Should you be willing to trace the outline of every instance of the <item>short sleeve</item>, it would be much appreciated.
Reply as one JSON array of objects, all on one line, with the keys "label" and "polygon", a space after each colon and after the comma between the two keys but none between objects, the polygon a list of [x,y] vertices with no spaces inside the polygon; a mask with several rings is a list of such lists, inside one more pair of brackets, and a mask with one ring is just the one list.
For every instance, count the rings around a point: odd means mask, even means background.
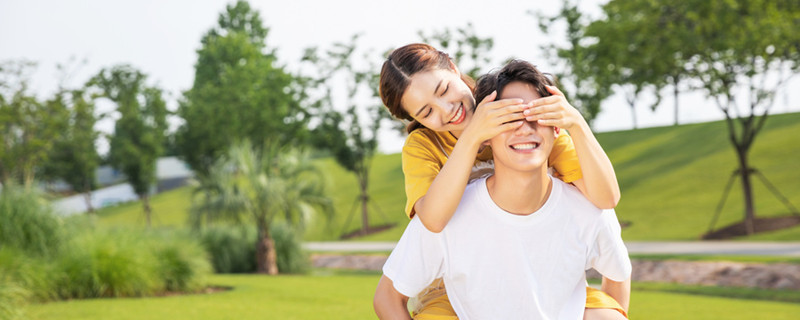
[{"label": "short sleeve", "polygon": [[415,297],[435,280],[443,275],[444,255],[441,233],[432,233],[425,228],[417,217],[410,222],[401,238],[384,265],[383,270],[384,275],[391,279],[396,290],[407,297]]},{"label": "short sleeve", "polygon": [[621,237],[621,228],[617,218],[613,209],[602,210],[601,219],[597,223],[598,231],[590,258],[588,267],[593,268],[606,277],[614,281],[623,281],[630,277],[632,268],[627,249],[624,244]]},{"label": "short sleeve", "polygon": [[556,177],[565,182],[570,183],[582,178],[582,173],[574,144],[570,136],[562,131],[555,140],[554,145],[549,157],[549,165],[555,169],[556,173]]},{"label": "short sleeve", "polygon": [[431,141],[422,134],[414,134],[417,132],[413,132],[409,136],[402,150],[402,166],[404,174],[405,184],[405,188],[407,199],[405,210],[406,214],[411,219],[414,215],[414,205],[420,198],[426,194],[429,188],[441,169],[442,165],[436,155],[432,150],[433,146]]}]

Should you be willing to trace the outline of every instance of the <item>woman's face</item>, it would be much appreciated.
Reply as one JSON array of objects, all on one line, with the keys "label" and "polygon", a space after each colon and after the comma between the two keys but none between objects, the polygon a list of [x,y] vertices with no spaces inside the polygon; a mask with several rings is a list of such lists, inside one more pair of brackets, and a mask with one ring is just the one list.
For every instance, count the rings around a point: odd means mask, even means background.
[{"label": "woman's face", "polygon": [[435,69],[416,73],[411,76],[409,85],[401,99],[401,105],[413,118],[426,127],[435,131],[450,131],[457,134],[463,131],[472,116],[475,102],[470,89],[461,79],[457,71],[446,69]]}]

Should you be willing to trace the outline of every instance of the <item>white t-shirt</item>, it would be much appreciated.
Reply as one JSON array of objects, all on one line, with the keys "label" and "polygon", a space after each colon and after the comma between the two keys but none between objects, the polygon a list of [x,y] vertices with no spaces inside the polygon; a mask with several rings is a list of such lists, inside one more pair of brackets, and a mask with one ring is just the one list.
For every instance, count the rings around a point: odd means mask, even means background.
[{"label": "white t-shirt", "polygon": [[395,288],[405,296],[414,297],[437,278],[443,278],[451,304],[460,319],[582,319],[586,296],[585,270],[594,268],[604,276],[616,281],[624,281],[630,276],[631,266],[627,251],[620,236],[620,226],[613,210],[602,210],[595,207],[574,187],[551,177],[553,184],[550,196],[539,210],[529,215],[514,215],[499,208],[491,199],[484,178],[469,184],[453,217],[441,233],[430,233],[415,216],[410,223],[383,268],[384,275],[392,280]]}]

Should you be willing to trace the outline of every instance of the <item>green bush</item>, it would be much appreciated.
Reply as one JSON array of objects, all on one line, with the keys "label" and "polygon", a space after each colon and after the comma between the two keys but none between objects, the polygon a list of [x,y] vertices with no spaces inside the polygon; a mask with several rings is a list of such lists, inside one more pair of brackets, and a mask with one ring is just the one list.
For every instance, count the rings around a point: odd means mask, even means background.
[{"label": "green bush", "polygon": [[37,301],[45,301],[50,300],[56,297],[53,291],[51,266],[45,258],[28,256],[18,249],[8,248],[0,248],[0,281],[4,286],[3,290],[7,295],[18,291],[14,288],[19,288],[24,295],[25,299],[33,299]]},{"label": "green bush", "polygon": [[[205,229],[201,235],[201,242],[210,255],[215,272],[220,273],[251,273],[257,270],[256,255],[257,231],[252,227],[222,226],[216,226]],[[310,264],[308,256],[302,250],[300,236],[287,224],[273,224],[270,232],[275,242],[278,268],[280,273],[303,273],[309,270]]]},{"label": "green bush", "polygon": [[57,276],[55,282],[55,288],[60,298],[118,297],[151,295],[166,291],[196,291],[205,286],[205,279],[210,269],[206,254],[200,245],[179,234],[168,235],[151,232],[128,230],[88,232],[76,238],[70,246],[56,261]]},{"label": "green bush", "polygon": [[301,240],[299,236],[290,225],[280,224],[273,224],[271,230],[271,234],[275,243],[279,273],[304,273],[308,271],[310,267],[310,261],[308,255],[302,251]]},{"label": "green bush", "polygon": [[201,234],[201,242],[206,250],[210,254],[211,263],[216,273],[251,273],[256,271],[256,251],[255,247],[256,239],[256,232],[254,228],[227,226],[215,226],[203,230]]},{"label": "green bush", "polygon": [[57,253],[60,245],[63,241],[63,235],[60,218],[56,216],[47,201],[41,197],[37,191],[9,184],[2,188],[0,195],[0,247],[9,247],[18,249],[32,255],[48,256]]},{"label": "green bush", "polygon": [[21,256],[19,252],[12,250],[0,248],[0,319],[19,319],[24,317],[23,308],[31,293],[22,282],[30,276],[26,272],[27,259]]},{"label": "green bush", "polygon": [[211,273],[212,268],[207,253],[199,242],[188,237],[184,234],[174,234],[171,236],[162,236],[154,252],[156,259],[158,262],[157,269],[164,287],[167,291],[192,292],[199,291],[205,287],[207,275]]}]

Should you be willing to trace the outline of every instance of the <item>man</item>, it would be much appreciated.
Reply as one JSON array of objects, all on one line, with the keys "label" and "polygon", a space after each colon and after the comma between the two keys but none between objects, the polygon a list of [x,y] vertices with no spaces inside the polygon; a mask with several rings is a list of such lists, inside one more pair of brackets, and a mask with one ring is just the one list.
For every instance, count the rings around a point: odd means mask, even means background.
[{"label": "man", "polygon": [[[415,217],[410,223],[400,241],[383,268],[384,273],[376,292],[374,305],[379,318],[408,319],[407,299],[416,295],[436,278],[443,278],[453,308],[460,319],[581,319],[586,305],[586,290],[585,269],[594,268],[604,276],[604,289],[626,309],[629,297],[630,261],[620,235],[620,227],[613,210],[603,211],[595,207],[575,188],[547,174],[547,162],[556,134],[555,128],[527,121],[516,129],[501,134],[488,141],[494,157],[495,175],[479,179],[468,185],[455,214],[441,233],[431,233]],[[540,98],[544,76],[526,61],[512,61],[498,73],[491,74],[479,80],[477,93],[497,90],[499,99],[520,98],[527,102]]]}]

